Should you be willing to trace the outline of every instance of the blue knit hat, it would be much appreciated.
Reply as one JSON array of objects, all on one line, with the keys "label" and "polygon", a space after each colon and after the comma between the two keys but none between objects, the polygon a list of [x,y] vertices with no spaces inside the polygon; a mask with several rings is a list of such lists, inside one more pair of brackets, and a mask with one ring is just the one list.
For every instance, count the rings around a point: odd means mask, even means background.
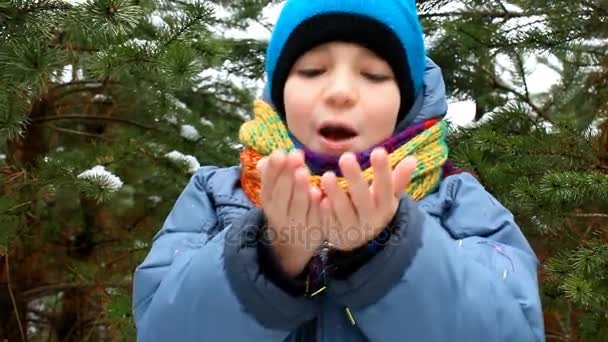
[{"label": "blue knit hat", "polygon": [[283,114],[283,88],[292,65],[300,55],[317,46],[330,41],[343,41],[357,43],[372,50],[391,65],[396,77],[402,97],[399,119],[403,118],[411,108],[416,98],[422,91],[426,57],[423,34],[416,10],[415,0],[287,0],[274,28],[266,55],[267,91],[279,113]]}]

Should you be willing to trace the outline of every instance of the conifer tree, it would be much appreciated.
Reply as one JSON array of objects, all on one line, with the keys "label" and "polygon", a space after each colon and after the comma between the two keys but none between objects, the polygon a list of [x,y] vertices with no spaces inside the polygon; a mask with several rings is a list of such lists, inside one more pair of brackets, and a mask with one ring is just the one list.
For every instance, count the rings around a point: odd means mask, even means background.
[{"label": "conifer tree", "polygon": [[[443,69],[451,99],[475,101],[477,123],[465,129],[454,129],[451,136],[451,156],[463,167],[475,172],[483,184],[513,212],[540,259],[541,287],[548,341],[604,341],[608,335],[608,173],[608,37],[608,2],[592,0],[571,0],[461,1],[427,0],[418,2],[430,47],[430,55]],[[550,77],[552,69],[559,76],[559,82],[542,91],[532,89],[532,73],[542,67]]]},{"label": "conifer tree", "polygon": [[[132,272],[148,251],[153,237],[193,172],[204,164],[226,165],[238,163],[237,131],[256,91],[255,82],[261,77],[264,42],[248,39],[230,39],[223,32],[246,27],[252,21],[259,20],[265,1],[247,0],[230,2],[143,0],[89,0],[72,3],[56,0],[13,0],[0,3],[0,184],[0,341],[97,341],[134,340],[131,306]],[[230,75],[239,75],[241,84],[231,81]]]},{"label": "conifer tree", "polygon": [[[238,162],[236,133],[251,104],[255,81],[262,77],[264,41],[227,39],[223,33],[230,28],[244,29],[270,1],[90,0],[76,5],[56,0],[0,0],[0,142],[0,196],[0,339],[75,341],[134,340],[131,312],[131,273],[150,248],[150,242],[193,171],[204,164],[230,165]],[[608,334],[608,160],[608,5],[603,0],[417,0],[431,56],[442,68],[451,100],[475,100],[477,124],[467,128],[454,128],[450,137],[451,155],[461,167],[474,171],[481,182],[511,210],[540,258],[541,288],[548,341],[602,341]],[[538,67],[556,71],[560,80],[546,91],[536,92],[529,77]],[[249,88],[229,81],[235,75],[251,81]]]}]

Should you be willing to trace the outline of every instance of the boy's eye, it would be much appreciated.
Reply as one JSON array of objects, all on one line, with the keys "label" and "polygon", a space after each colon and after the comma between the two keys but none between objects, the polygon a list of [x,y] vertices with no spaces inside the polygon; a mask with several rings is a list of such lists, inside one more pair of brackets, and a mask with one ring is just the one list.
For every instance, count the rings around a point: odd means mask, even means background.
[{"label": "boy's eye", "polygon": [[323,69],[300,69],[299,71],[298,69],[298,74],[305,77],[310,78],[320,75],[323,73]]},{"label": "boy's eye", "polygon": [[377,83],[383,82],[390,79],[392,78],[388,75],[379,73],[373,73],[363,72],[362,75],[371,81]]}]

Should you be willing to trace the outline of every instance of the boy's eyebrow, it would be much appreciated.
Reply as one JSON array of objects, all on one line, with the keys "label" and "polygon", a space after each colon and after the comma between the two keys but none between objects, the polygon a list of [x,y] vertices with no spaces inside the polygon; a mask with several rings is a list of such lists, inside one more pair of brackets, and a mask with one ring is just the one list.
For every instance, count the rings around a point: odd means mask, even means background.
[{"label": "boy's eyebrow", "polygon": [[324,44],[316,47],[309,51],[312,54],[316,54],[326,52],[329,50],[329,46]]},{"label": "boy's eyebrow", "polygon": [[374,52],[368,49],[362,49],[360,53],[360,56],[365,57],[369,57],[377,59],[383,59]]},{"label": "boy's eyebrow", "polygon": [[316,61],[320,58],[323,58],[319,56],[327,55],[328,51],[326,47],[322,47],[317,50],[316,48],[303,55],[299,58],[297,60],[294,64],[294,66],[299,64],[303,62],[304,61],[308,62],[312,61]]}]

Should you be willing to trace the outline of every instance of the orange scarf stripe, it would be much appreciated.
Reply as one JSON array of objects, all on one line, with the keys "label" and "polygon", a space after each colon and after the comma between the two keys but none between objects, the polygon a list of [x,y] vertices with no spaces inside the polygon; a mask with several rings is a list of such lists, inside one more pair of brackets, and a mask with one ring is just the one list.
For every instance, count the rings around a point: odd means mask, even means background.
[{"label": "orange scarf stripe", "polygon": [[[239,137],[245,147],[240,156],[242,170],[241,175],[241,184],[244,192],[254,205],[260,207],[261,180],[257,168],[257,164],[260,159],[276,150],[290,151],[295,148],[293,143],[290,139],[286,128],[280,117],[275,113],[269,105],[262,101],[255,101],[254,108],[254,118],[241,126]],[[404,158],[409,155],[416,156],[418,163],[411,182],[404,191],[408,193],[414,200],[419,200],[434,190],[441,180],[442,172],[442,166],[447,160],[448,150],[445,140],[447,128],[444,122],[437,122],[389,154],[389,164],[392,170]],[[369,185],[374,179],[373,168],[370,166],[361,172]],[[321,175],[311,175],[311,184],[317,186],[322,192]],[[338,177],[338,183],[342,189],[348,192],[348,183],[344,177]]]}]

